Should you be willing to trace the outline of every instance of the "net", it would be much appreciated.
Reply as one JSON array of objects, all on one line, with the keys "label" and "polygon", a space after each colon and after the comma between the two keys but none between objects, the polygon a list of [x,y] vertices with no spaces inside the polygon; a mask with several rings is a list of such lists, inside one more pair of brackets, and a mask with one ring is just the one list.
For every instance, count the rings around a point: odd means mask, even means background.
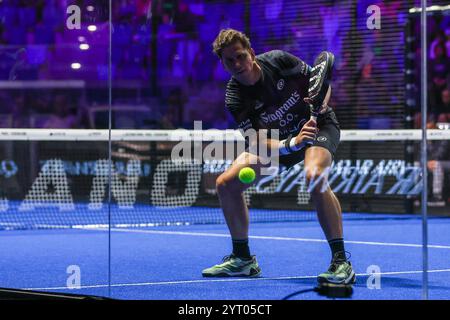
[{"label": "net", "polygon": [[[86,130],[0,129],[0,225],[1,229],[66,228],[110,225],[132,227],[163,225],[224,223],[216,192],[215,183],[218,176],[231,165],[243,141],[239,132],[231,130],[188,131],[184,130],[112,130],[111,169],[108,160],[109,130]],[[396,214],[400,217],[418,212],[422,185],[419,161],[421,130],[342,130],[341,143],[329,173],[330,185],[340,200],[344,212],[351,217],[359,213],[368,213],[363,217],[376,218],[382,213]],[[245,192],[245,198],[251,209],[250,218],[251,222],[300,221],[317,219],[307,188],[303,166],[302,162],[289,169],[274,170]],[[446,214],[450,211],[445,201],[449,198],[448,182],[450,167],[450,130],[428,130],[429,159],[434,161],[430,168],[430,205],[437,199],[436,213]],[[174,158],[178,154],[188,155],[197,161],[184,161]],[[111,204],[108,203],[108,185],[111,185]]]}]

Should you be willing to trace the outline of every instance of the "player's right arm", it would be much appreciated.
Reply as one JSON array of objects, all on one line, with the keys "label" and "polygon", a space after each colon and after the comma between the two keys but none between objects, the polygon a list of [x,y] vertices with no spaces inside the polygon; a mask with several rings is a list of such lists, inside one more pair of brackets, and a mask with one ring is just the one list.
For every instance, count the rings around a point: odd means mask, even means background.
[{"label": "player's right arm", "polygon": [[240,91],[238,85],[230,81],[227,86],[225,102],[227,108],[230,112],[238,125],[238,128],[245,138],[247,150],[252,153],[263,149],[268,151],[268,156],[281,155],[285,155],[299,150],[304,147],[306,143],[314,141],[317,130],[314,121],[308,121],[303,127],[301,131],[296,137],[292,137],[282,140],[278,140],[271,137],[271,131],[264,129],[259,129],[257,115],[254,111],[254,107],[248,99],[247,101]]},{"label": "player's right arm", "polygon": [[294,139],[295,139],[295,145],[301,146],[304,147],[306,143],[312,143],[315,139],[317,132],[317,124],[315,120],[314,119],[310,119],[309,121],[305,123],[300,132]]}]

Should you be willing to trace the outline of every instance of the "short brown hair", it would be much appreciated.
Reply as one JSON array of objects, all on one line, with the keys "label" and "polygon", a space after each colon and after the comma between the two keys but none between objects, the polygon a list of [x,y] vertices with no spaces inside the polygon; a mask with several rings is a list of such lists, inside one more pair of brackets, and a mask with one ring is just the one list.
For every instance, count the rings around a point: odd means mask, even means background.
[{"label": "short brown hair", "polygon": [[237,30],[232,29],[222,29],[216,38],[213,43],[213,51],[221,60],[222,56],[222,52],[224,48],[238,41],[241,42],[242,46],[246,49],[251,49],[251,44],[249,38],[243,33]]}]

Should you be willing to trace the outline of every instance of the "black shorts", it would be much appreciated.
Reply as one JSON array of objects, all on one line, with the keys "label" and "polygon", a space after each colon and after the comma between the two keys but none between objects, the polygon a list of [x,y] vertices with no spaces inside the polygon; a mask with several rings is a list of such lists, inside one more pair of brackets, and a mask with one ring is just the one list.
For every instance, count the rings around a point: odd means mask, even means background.
[{"label": "black shorts", "polygon": [[330,112],[323,117],[318,119],[318,124],[319,132],[313,144],[306,147],[296,152],[286,155],[279,157],[279,162],[280,164],[289,168],[300,162],[304,160],[305,156],[306,149],[312,146],[319,146],[325,148],[331,153],[333,160],[340,141],[340,127],[334,112]]}]

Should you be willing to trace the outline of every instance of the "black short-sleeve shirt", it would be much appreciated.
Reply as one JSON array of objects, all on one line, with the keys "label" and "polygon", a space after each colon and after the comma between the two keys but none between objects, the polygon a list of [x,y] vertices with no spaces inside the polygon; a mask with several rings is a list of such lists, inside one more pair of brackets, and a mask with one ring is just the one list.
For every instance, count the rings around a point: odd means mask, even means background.
[{"label": "black short-sleeve shirt", "polygon": [[279,50],[273,50],[256,56],[256,60],[262,71],[262,77],[256,84],[249,86],[241,84],[233,76],[227,84],[225,101],[226,107],[231,113],[236,121],[239,128],[245,131],[252,128],[256,130],[265,129],[279,129],[279,139],[284,139],[290,135],[297,135],[303,126],[310,118],[310,112],[309,107],[302,99],[307,96],[309,83],[310,66],[300,59],[287,52]]}]

